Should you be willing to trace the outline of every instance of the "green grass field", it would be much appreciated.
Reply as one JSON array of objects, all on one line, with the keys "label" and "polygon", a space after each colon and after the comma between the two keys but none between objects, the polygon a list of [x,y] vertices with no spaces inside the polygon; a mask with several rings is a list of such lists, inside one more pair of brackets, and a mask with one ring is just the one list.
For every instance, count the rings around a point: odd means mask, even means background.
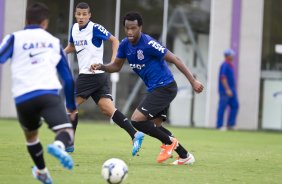
[{"label": "green grass field", "polygon": [[[129,136],[121,129],[114,125],[99,123],[81,122],[78,127],[76,142],[75,153],[72,154],[75,164],[73,171],[64,170],[60,165],[56,159],[45,153],[48,168],[53,178],[55,184],[101,184],[106,183],[102,178],[100,173],[103,162],[108,159],[114,157],[122,159],[126,162],[129,168],[129,174],[127,179],[124,184],[218,184],[234,183],[243,184],[256,184],[260,183],[277,184],[282,182],[282,137],[281,132],[248,132],[244,131],[222,132],[214,130],[204,129],[177,128],[169,127],[184,146],[192,152],[196,159],[196,163],[192,166],[174,166],[167,164],[173,161],[173,159],[168,160],[166,164],[156,164],[156,157],[160,150],[160,142],[148,136],[145,137],[140,155],[136,157],[131,156],[131,146]],[[23,135],[19,125],[16,120],[0,120],[0,184],[33,184],[40,183],[31,177],[31,168],[33,164],[27,152]],[[53,141],[54,135],[45,124],[40,130],[40,139],[44,147]]]}]

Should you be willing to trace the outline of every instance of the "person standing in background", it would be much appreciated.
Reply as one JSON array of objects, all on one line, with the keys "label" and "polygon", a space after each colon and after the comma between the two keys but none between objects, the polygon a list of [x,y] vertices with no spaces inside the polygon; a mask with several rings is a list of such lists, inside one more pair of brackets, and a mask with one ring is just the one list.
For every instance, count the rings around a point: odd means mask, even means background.
[{"label": "person standing in background", "polygon": [[[216,128],[219,129],[223,130],[227,129],[232,130],[235,128],[236,124],[236,119],[239,107],[238,99],[237,95],[236,84],[235,73],[233,64],[233,60],[235,53],[232,49],[228,49],[224,51],[224,55],[225,59],[223,63],[221,65],[219,75],[219,84],[218,88],[219,96],[219,100],[217,118],[217,123]],[[228,106],[230,107],[230,110],[227,122],[227,126],[225,128],[224,123],[224,115],[225,111]]]}]

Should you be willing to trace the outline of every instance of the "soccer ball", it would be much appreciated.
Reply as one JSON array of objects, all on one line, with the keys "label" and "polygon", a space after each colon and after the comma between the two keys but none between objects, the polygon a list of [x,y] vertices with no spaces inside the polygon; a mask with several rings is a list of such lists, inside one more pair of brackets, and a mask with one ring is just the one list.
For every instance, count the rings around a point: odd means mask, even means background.
[{"label": "soccer ball", "polygon": [[110,184],[119,184],[123,182],[126,178],[128,173],[128,168],[126,164],[123,160],[116,158],[112,158],[104,162],[101,173],[104,179]]}]

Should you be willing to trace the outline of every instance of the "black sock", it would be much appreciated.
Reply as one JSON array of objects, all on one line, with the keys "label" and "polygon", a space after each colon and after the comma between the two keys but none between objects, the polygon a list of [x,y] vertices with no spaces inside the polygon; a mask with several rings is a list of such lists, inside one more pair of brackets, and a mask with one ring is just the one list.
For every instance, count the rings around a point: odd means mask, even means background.
[{"label": "black sock", "polygon": [[166,144],[170,144],[172,143],[169,136],[158,128],[159,127],[156,127],[154,123],[150,121],[139,121],[141,122],[132,121],[132,125],[138,130],[148,135],[158,139],[159,140],[163,143]]},{"label": "black sock", "polygon": [[127,118],[118,110],[116,110],[113,115],[112,118],[112,119],[117,125],[125,130],[130,135],[133,140],[134,138],[134,136],[137,131],[134,128]]},{"label": "black sock", "polygon": [[34,143],[28,144],[27,147],[29,153],[33,161],[38,169],[41,170],[45,168],[45,162],[43,156],[43,148],[40,142],[38,141],[37,141]]},{"label": "black sock", "polygon": [[75,134],[78,122],[78,113],[75,114],[75,119],[73,120],[70,119],[70,114],[68,114],[68,115],[73,127],[74,132]]},{"label": "black sock", "polygon": [[73,141],[69,133],[65,131],[62,131],[60,132],[56,135],[55,140],[61,141],[65,146],[65,148],[67,148],[73,145]]},{"label": "black sock", "polygon": [[173,137],[173,134],[167,129],[162,126],[161,126],[157,128],[159,128],[159,129],[168,135],[172,137]]},{"label": "black sock", "polygon": [[[179,143],[178,147],[174,150],[178,153],[178,154],[180,158],[186,158],[188,154],[187,150]],[[172,137],[173,137],[173,134],[167,129],[162,126],[160,126],[159,129],[168,135]]]},{"label": "black sock", "polygon": [[187,158],[188,154],[187,150],[179,143],[178,147],[174,150],[178,153],[178,154],[180,158]]}]

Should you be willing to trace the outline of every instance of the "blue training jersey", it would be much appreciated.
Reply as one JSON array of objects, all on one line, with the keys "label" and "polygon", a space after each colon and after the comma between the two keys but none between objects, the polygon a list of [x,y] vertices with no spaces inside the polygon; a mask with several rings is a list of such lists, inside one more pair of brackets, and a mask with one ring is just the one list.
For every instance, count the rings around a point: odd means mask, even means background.
[{"label": "blue training jersey", "polygon": [[219,93],[223,95],[226,94],[225,89],[221,81],[223,79],[221,78],[226,78],[229,86],[232,91],[235,95],[236,92],[235,77],[234,69],[232,63],[225,61],[224,61],[221,66],[220,68],[219,79]]},{"label": "blue training jersey", "polygon": [[142,33],[140,39],[136,45],[132,45],[127,38],[123,39],[120,44],[117,55],[118,58],[126,58],[128,61],[130,66],[133,70],[135,72],[139,75],[146,85],[149,92],[158,87],[164,86],[174,81],[173,76],[167,64],[164,59],[164,57],[168,49],[164,47],[153,38],[146,34]]}]

